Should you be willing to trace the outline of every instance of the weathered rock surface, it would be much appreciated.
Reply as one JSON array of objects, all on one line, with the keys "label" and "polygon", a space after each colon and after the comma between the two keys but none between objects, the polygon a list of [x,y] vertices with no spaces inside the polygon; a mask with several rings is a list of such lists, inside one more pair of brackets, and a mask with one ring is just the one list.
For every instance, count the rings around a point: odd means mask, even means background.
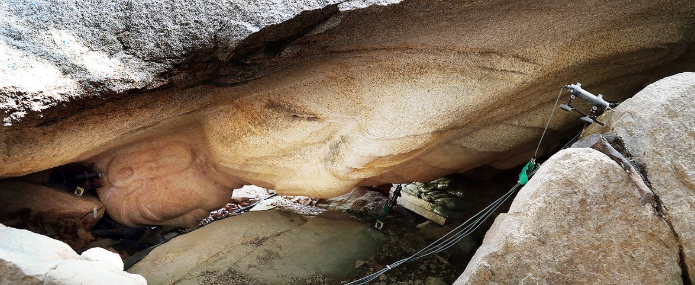
[{"label": "weathered rock surface", "polygon": [[262,284],[287,284],[291,278],[301,278],[302,282],[316,274],[327,276],[343,277],[355,274],[352,269],[356,260],[365,260],[376,253],[385,239],[381,234],[344,214],[329,211],[307,220],[303,216],[273,210],[269,211],[253,212],[215,222],[193,232],[177,237],[152,251],[148,256],[127,271],[143,275],[147,279],[149,284],[203,284],[204,280],[216,276],[240,274],[244,277]]},{"label": "weathered rock surface", "polygon": [[[110,214],[123,224],[167,224],[188,226],[225,203],[230,190],[246,183],[279,190],[281,194],[326,197],[341,195],[358,185],[425,181],[503,159],[511,167],[514,155],[534,148],[560,85],[580,80],[589,91],[606,94],[608,100],[624,99],[652,80],[695,66],[695,3],[691,1],[536,1],[493,1],[469,3],[417,0],[394,5],[342,12],[335,5],[297,15],[302,10],[320,8],[335,2],[313,1],[248,6],[242,3],[186,1],[165,5],[161,2],[107,6],[50,4],[7,1],[0,29],[6,61],[18,60],[1,67],[4,120],[13,124],[0,133],[0,177],[18,176],[74,161],[92,161],[107,177],[99,194]],[[561,114],[552,123],[550,137],[557,137],[575,121],[574,115]],[[25,78],[41,78],[32,85]]]},{"label": "weathered rock surface", "polygon": [[463,274],[454,284],[683,284],[679,262],[679,245],[667,222],[656,214],[650,206],[642,206],[638,192],[628,176],[617,164],[605,155],[593,149],[568,149],[557,153],[544,164],[529,183],[521,189],[507,214],[500,215],[486,235],[483,244],[478,250]]},{"label": "weathered rock surface", "polygon": [[142,276],[127,273],[123,271],[123,264],[118,255],[101,248],[85,251],[81,257],[66,244],[50,238],[24,230],[16,229],[0,225],[0,284],[52,284],[56,285],[63,284],[123,284],[142,285],[147,284]]},{"label": "weathered rock surface", "polygon": [[[3,123],[7,126],[17,122],[29,112],[35,112],[70,102],[77,98],[87,96],[103,96],[109,93],[119,93],[135,89],[151,89],[175,81],[190,81],[181,84],[187,85],[211,76],[203,71],[193,74],[177,75],[165,74],[179,69],[176,65],[192,61],[201,62],[233,59],[235,51],[234,47],[250,35],[262,29],[291,19],[305,11],[319,9],[344,1],[326,0],[278,1],[220,1],[136,2],[124,0],[99,3],[93,2],[38,1],[34,2],[10,0],[3,1],[0,28],[0,62],[0,71],[3,75],[0,79],[0,110],[4,111]],[[367,1],[344,2],[340,8],[345,9],[363,8],[372,4],[390,4],[398,1]],[[215,69],[215,65],[202,65],[206,68]]]},{"label": "weathered rock surface", "polygon": [[622,139],[628,153],[632,155],[634,160],[643,166],[651,183],[651,189],[661,200],[667,219],[679,241],[682,252],[684,274],[688,275],[690,280],[695,280],[695,230],[692,225],[695,219],[695,151],[695,105],[693,98],[695,91],[695,73],[689,72],[668,77],[648,86],[633,97],[622,103],[608,119],[610,126],[593,131],[615,133]]}]

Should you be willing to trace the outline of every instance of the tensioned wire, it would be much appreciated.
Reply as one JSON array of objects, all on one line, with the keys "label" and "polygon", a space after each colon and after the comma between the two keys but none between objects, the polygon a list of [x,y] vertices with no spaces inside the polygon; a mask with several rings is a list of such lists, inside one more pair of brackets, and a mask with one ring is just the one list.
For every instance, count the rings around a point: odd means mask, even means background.
[{"label": "tensioned wire", "polygon": [[562,94],[564,87],[560,89],[560,90],[554,105],[551,111],[551,113],[547,121],[541,137],[534,153],[533,159],[535,159],[537,156],[538,151],[541,145],[542,141],[551,121],[558,104],[560,98]]},{"label": "tensioned wire", "polygon": [[421,259],[445,250],[457,243],[476,229],[516,191],[520,185],[518,183],[508,191],[508,192],[481,211],[476,214],[460,225],[431,244],[409,257],[399,260],[372,274],[346,284],[353,285],[364,284],[377,278],[391,269],[404,263]]},{"label": "tensioned wire", "polygon": [[[509,191],[482,210],[434,242],[409,257],[397,261],[374,273],[346,284],[347,285],[358,285],[365,284],[377,278],[388,271],[404,263],[419,260],[441,252],[451,247],[470,234],[474,231],[502,205],[508,198],[512,196],[521,185],[517,182]],[[561,148],[565,149],[579,138],[579,133]],[[528,174],[530,178],[538,171],[538,167]]]}]

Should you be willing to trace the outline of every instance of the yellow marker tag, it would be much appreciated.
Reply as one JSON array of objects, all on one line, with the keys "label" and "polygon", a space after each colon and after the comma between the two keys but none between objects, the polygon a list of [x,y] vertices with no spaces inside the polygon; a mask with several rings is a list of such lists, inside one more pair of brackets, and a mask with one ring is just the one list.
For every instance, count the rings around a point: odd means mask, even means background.
[{"label": "yellow marker tag", "polygon": [[85,190],[84,189],[84,188],[77,186],[79,187],[76,187],[74,194],[79,195],[77,196],[81,196],[83,195]]}]

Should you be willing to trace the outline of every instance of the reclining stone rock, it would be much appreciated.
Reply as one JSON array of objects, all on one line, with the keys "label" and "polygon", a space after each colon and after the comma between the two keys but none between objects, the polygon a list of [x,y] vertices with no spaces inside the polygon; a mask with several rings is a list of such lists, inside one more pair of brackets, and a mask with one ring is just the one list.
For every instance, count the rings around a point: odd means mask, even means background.
[{"label": "reclining stone rock", "polygon": [[[40,22],[41,17],[18,18],[20,25],[2,21],[1,30],[16,57],[11,58],[28,67],[33,59],[65,73],[67,79],[93,86],[84,90],[51,83],[36,90],[20,89],[11,82],[1,85],[4,113],[11,124],[0,133],[0,177],[17,176],[76,161],[92,163],[107,176],[100,194],[108,213],[124,224],[165,224],[188,226],[225,203],[231,189],[246,183],[279,190],[280,194],[331,197],[345,193],[355,186],[424,181],[487,164],[510,168],[529,158],[553,104],[558,87],[580,79],[586,88],[605,94],[608,101],[622,100],[656,78],[692,67],[695,4],[688,0],[593,5],[564,1],[458,3],[418,0],[389,6],[342,12],[333,6],[307,12],[281,24],[272,25],[255,33],[227,34],[228,30],[200,20],[219,7],[190,12],[138,5],[117,11],[108,23],[116,23],[101,35],[106,42],[92,41],[82,29],[93,31],[95,24],[87,20]],[[41,24],[56,30],[74,31],[71,42],[94,52],[93,57],[123,60],[114,78],[95,71],[89,75],[57,68],[65,63],[38,51],[48,50],[60,54],[66,51],[60,43],[22,42],[20,30],[30,34]],[[559,140],[577,119],[572,115],[561,114],[551,123],[549,137]],[[165,21],[173,27],[138,20],[141,13],[157,14],[158,9],[166,10],[163,17],[181,17],[182,22]],[[57,105],[37,113],[11,102],[28,104],[28,98]],[[22,69],[26,76],[39,78],[38,69]],[[104,7],[78,6],[87,15]],[[295,11],[266,24],[280,22],[300,13]],[[178,2],[177,7],[213,4]],[[34,9],[38,16],[53,10]],[[322,8],[314,2],[305,9]],[[571,10],[572,18],[559,17]]]}]

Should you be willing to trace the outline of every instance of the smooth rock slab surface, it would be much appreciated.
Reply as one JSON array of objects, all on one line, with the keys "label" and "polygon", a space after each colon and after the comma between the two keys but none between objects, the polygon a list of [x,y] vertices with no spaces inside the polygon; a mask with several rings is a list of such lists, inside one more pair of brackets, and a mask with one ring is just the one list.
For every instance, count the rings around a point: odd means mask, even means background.
[{"label": "smooth rock slab surface", "polygon": [[307,279],[316,274],[327,276],[350,276],[356,273],[353,269],[355,260],[365,260],[379,250],[385,238],[378,232],[344,214],[329,211],[307,220],[302,216],[274,210],[251,212],[212,223],[196,231],[177,237],[153,250],[148,256],[127,271],[142,275],[148,280],[148,284],[199,284],[207,277],[224,274],[230,270],[240,273],[245,277],[263,284],[286,284],[290,278]]},{"label": "smooth rock slab surface", "polygon": [[498,217],[464,272],[454,284],[458,285],[469,284],[683,284],[679,262],[679,246],[666,221],[655,214],[651,207],[641,205],[639,195],[628,176],[619,165],[603,154],[593,149],[567,149],[557,153],[545,163],[526,186],[521,189],[508,212]]}]

